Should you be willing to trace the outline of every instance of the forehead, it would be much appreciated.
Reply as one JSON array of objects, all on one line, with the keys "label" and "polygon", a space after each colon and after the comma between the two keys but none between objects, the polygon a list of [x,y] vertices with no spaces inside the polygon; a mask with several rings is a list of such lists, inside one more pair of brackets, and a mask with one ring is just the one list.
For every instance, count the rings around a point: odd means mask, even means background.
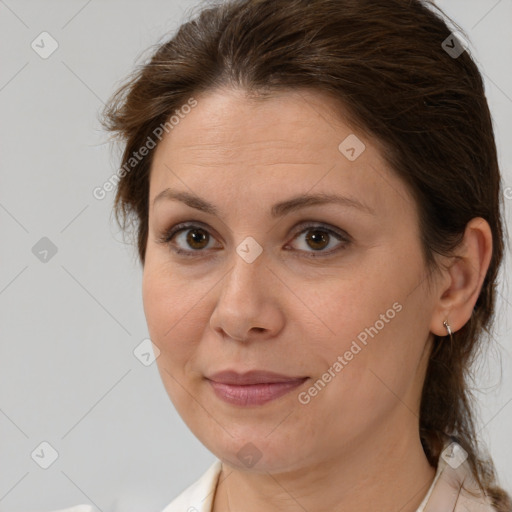
[{"label": "forehead", "polygon": [[[321,160],[338,157],[336,140],[345,132],[351,132],[350,128],[335,115],[335,105],[331,99],[314,91],[294,91],[280,92],[264,98],[248,96],[244,91],[223,89],[203,94],[196,99],[198,103],[163,140],[161,146],[174,153],[175,158],[186,161],[187,155],[200,159],[207,159],[208,163],[215,165],[217,159],[223,162],[227,159],[245,160],[247,156],[257,156],[258,163],[273,163],[278,159],[296,163],[303,162],[305,156],[311,157],[311,149],[323,148],[330,151],[321,155]],[[331,132],[331,137],[326,137],[327,132]]]},{"label": "forehead", "polygon": [[[219,90],[196,96],[197,105],[165,136],[157,147],[152,166],[150,184],[150,201],[166,187],[192,188],[199,195],[213,195],[250,189],[262,196],[281,197],[285,191],[303,193],[314,188],[313,192],[328,192],[334,189],[352,195],[364,196],[366,202],[377,208],[387,202],[396,200],[397,194],[406,200],[410,200],[405,187],[389,168],[381,153],[379,144],[366,135],[355,131],[340,114],[341,107],[332,99],[315,91],[293,91],[281,92],[267,98],[250,98],[241,90]],[[347,145],[355,147],[357,158],[350,160],[343,152]]]}]

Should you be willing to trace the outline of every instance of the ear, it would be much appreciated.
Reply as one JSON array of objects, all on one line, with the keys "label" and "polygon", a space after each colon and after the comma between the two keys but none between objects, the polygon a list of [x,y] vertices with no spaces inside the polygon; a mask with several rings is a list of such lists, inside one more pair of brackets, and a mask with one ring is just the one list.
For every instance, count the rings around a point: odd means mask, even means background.
[{"label": "ear", "polygon": [[448,268],[443,271],[443,276],[438,287],[438,298],[432,315],[431,332],[439,336],[447,336],[447,331],[442,322],[447,321],[452,331],[455,332],[463,327],[469,321],[483,284],[492,257],[492,232],[488,223],[482,218],[478,217],[473,219],[467,224],[463,240],[457,249]]}]

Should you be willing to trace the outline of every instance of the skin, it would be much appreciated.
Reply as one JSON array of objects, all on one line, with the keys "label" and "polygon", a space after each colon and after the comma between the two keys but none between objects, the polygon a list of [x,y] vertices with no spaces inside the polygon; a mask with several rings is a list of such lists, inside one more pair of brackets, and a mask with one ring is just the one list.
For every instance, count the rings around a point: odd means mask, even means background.
[{"label": "skin", "polygon": [[[375,502],[381,511],[415,512],[436,473],[426,460],[419,438],[419,403],[433,335],[447,335],[442,321],[446,319],[454,332],[468,322],[492,254],[490,226],[482,219],[471,220],[457,259],[442,260],[447,267],[429,276],[422,254],[416,205],[405,185],[385,163],[379,144],[335,115],[332,100],[315,91],[285,91],[263,101],[248,98],[243,91],[223,89],[196,96],[198,104],[161,142],[155,150],[150,179],[149,233],[143,276],[144,309],[152,342],[161,350],[157,362],[162,381],[177,410],[196,437],[224,463],[215,496],[213,511],[375,511]],[[310,377],[298,389],[264,405],[244,407],[227,404],[216,396],[204,376],[227,369],[264,369],[296,377]],[[374,325],[397,302],[401,308],[307,405],[297,400],[347,351],[363,330]],[[373,214],[350,206],[334,204],[310,206],[275,219],[270,216],[271,206],[296,195],[321,192],[349,196],[372,208]],[[218,215],[203,212],[172,199],[153,200],[166,188],[194,193],[219,208]],[[200,223],[205,242],[186,241],[191,228],[167,243],[159,241],[169,229],[181,222]],[[355,161],[348,160],[337,147],[349,134],[355,134],[367,147]],[[235,251],[247,237],[253,237],[264,251],[250,264]],[[248,442],[255,446],[261,458],[251,468],[236,456]],[[324,229],[343,230],[351,241],[342,242]],[[325,239],[312,245],[307,236],[322,228]],[[193,259],[172,252],[173,245],[196,255]],[[302,226],[307,220],[315,223],[313,228]]]}]

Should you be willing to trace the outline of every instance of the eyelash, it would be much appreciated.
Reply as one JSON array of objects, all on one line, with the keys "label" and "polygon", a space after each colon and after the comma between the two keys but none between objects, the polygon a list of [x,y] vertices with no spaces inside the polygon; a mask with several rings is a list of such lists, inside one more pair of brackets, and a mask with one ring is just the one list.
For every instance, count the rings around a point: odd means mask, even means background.
[{"label": "eyelash", "polygon": [[[351,237],[347,234],[341,231],[331,229],[319,223],[309,222],[311,223],[301,224],[302,230],[296,233],[292,240],[294,240],[308,231],[313,230],[321,231],[333,236],[343,243],[333,250],[327,252],[319,251],[318,252],[300,251],[298,252],[305,252],[306,258],[317,258],[328,257],[346,248],[352,241]],[[195,229],[200,229],[205,231],[211,236],[208,230],[200,224],[180,223],[163,233],[163,235],[157,239],[157,242],[167,245],[176,254],[191,258],[201,257],[205,250],[185,250],[178,247],[171,243],[172,239],[180,233]]]}]

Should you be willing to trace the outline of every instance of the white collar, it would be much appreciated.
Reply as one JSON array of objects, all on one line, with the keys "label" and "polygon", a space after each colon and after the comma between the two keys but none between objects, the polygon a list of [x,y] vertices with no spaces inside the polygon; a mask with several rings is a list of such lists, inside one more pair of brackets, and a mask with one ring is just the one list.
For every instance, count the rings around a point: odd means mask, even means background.
[{"label": "white collar", "polygon": [[215,491],[221,471],[222,463],[220,459],[216,459],[212,465],[207,470],[198,480],[188,487],[174,500],[161,512],[211,512]]},{"label": "white collar", "polygon": [[[473,478],[467,460],[454,469],[440,456],[434,479],[422,502],[416,512],[436,512],[440,510],[447,510],[455,512],[496,512],[491,505],[490,498],[484,496],[474,497],[464,491],[460,492],[461,483],[464,482],[464,486],[475,488],[475,482]],[[203,475],[195,482],[187,488],[161,512],[211,512],[214,497],[221,471],[222,463],[220,459],[216,459]]]}]

